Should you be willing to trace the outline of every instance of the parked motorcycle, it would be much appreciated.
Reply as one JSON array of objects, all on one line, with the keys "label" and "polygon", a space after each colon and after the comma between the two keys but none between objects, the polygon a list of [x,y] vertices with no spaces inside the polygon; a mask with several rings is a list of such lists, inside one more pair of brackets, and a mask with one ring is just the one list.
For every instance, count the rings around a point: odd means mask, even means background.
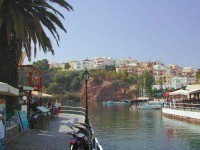
[{"label": "parked motorcycle", "polygon": [[[78,124],[74,125],[69,122],[68,121],[67,126],[74,131],[71,132],[67,132],[67,134],[71,135],[72,137],[69,141],[70,149],[73,150],[89,150],[89,142],[88,138],[85,133],[86,133],[86,129],[83,127],[76,125]],[[78,129],[76,132],[74,128],[77,128]]]}]

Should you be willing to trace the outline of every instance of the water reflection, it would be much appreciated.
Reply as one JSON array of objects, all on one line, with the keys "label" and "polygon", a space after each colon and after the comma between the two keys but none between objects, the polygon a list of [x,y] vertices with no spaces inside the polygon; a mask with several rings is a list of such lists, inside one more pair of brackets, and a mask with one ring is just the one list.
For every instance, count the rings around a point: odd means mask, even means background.
[{"label": "water reflection", "polygon": [[[137,149],[144,150],[196,150],[200,149],[200,126],[172,119],[167,118],[162,115],[161,110],[130,110],[129,106],[117,105],[103,105],[100,103],[89,103],[89,117],[91,121],[96,132],[96,134],[100,142],[103,146],[105,150],[139,150]],[[84,106],[84,102],[83,104],[72,104],[78,106]]]}]

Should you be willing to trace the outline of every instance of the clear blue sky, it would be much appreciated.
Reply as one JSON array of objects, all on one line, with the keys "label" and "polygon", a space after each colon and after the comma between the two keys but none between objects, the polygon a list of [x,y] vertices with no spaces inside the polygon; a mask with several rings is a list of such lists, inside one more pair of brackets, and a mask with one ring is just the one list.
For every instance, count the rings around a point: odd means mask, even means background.
[{"label": "clear blue sky", "polygon": [[[200,68],[200,0],[84,0],[67,0],[73,6],[74,11],[70,12],[60,9],[64,15],[66,20],[62,21],[68,31],[66,34],[60,30],[59,31],[61,39],[59,48],[56,44],[53,38],[51,38],[55,50],[55,54],[53,57],[49,52],[48,54],[38,51],[36,59],[32,59],[32,61],[47,59],[51,62],[66,62],[72,60],[82,60],[86,58],[92,59],[96,57],[129,58],[129,57],[134,58],[140,61],[154,61],[159,60],[167,65],[173,63],[178,64],[183,67],[190,66],[196,68]],[[25,59],[25,63],[27,63],[27,59]]]}]

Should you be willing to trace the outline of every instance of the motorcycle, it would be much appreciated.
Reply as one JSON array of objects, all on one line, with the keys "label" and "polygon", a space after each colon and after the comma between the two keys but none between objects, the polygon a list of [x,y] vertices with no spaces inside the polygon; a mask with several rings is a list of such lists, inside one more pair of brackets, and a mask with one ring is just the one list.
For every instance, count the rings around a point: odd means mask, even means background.
[{"label": "motorcycle", "polygon": [[[72,125],[72,124],[68,122],[67,125],[69,128],[73,130],[72,132],[68,132],[66,133],[72,136],[72,137],[69,141],[70,149],[73,150],[89,150],[89,144],[88,137],[84,134],[86,131],[87,130],[83,127],[76,125]],[[78,131],[74,131],[76,130],[72,127],[74,127],[78,129]]]}]

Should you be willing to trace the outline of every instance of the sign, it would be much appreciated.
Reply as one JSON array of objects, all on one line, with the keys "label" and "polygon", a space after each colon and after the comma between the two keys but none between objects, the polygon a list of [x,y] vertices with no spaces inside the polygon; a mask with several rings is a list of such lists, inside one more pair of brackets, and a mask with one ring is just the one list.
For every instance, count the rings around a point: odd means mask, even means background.
[{"label": "sign", "polygon": [[33,87],[35,91],[39,91],[39,85],[34,85],[34,87]]},{"label": "sign", "polygon": [[29,129],[29,125],[27,117],[24,111],[18,111],[17,115],[18,113],[18,118],[20,123],[21,131],[23,132]]}]

